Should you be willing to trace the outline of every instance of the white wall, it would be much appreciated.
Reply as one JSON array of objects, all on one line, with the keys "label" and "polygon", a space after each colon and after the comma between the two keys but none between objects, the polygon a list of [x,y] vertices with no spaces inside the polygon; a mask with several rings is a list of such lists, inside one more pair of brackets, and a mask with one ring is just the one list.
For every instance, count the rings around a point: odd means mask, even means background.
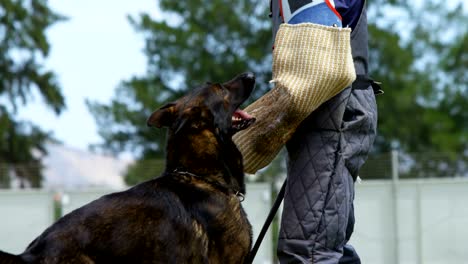
[{"label": "white wall", "polygon": [[370,181],[357,185],[355,202],[356,218],[355,230],[351,243],[356,248],[364,263],[383,264],[451,264],[468,263],[468,179],[448,179],[440,180],[432,179],[423,181],[407,180],[400,180],[394,184],[388,181]]},{"label": "white wall", "polygon": [[[448,179],[442,180],[408,181],[400,180],[394,184],[390,181],[366,181],[356,186],[356,227],[351,243],[357,250],[365,264],[451,264],[468,263],[468,179]],[[42,191],[0,191],[0,249],[15,253],[19,253],[52,222],[53,211],[52,206],[53,193]],[[270,209],[269,184],[250,184],[247,197],[243,203],[254,229],[254,241]],[[69,202],[63,210],[67,212],[106,193],[105,191],[67,192]],[[272,249],[272,235],[268,233],[256,258],[256,264],[271,263]]]},{"label": "white wall", "polygon": [[0,191],[0,249],[7,252],[16,253],[22,252],[33,239],[42,233],[42,231],[50,225],[53,221],[53,195],[51,192],[41,191]]}]

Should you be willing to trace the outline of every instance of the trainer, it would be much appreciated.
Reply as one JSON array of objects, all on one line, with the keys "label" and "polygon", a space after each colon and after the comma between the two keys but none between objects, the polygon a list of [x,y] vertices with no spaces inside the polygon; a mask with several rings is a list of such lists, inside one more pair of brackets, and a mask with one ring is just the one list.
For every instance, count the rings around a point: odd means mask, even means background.
[{"label": "trainer", "polygon": [[368,77],[368,36],[365,0],[337,0],[333,1],[289,0],[278,1],[272,0],[273,37],[282,23],[298,24],[310,22],[332,27],[351,27],[351,49],[357,78],[353,84],[319,107],[301,124],[287,144],[288,162],[288,176],[277,252],[280,263],[362,263],[354,248],[347,244],[353,231],[355,221],[353,204],[354,194],[354,186],[359,170],[365,161],[376,136],[377,111],[374,90],[379,91],[376,85]]}]

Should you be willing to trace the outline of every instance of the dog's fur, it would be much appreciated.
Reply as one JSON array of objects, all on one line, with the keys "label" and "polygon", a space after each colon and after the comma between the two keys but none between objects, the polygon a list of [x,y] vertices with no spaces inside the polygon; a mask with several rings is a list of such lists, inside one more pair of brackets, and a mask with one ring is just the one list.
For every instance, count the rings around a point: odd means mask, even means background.
[{"label": "dog's fur", "polygon": [[107,195],[84,206],[63,217],[45,231],[29,245],[25,252],[19,255],[13,255],[0,251],[0,263],[243,263],[249,252],[251,245],[251,227],[240,203],[239,196],[245,193],[244,177],[241,154],[231,139],[233,134],[253,122],[253,118],[238,109],[239,105],[245,101],[252,91],[255,81],[253,74],[245,73],[224,84],[207,84],[198,88],[175,102],[166,105],[154,112],[147,121],[150,126],[169,128],[168,135],[166,169],[161,177],[140,184],[126,191]]}]

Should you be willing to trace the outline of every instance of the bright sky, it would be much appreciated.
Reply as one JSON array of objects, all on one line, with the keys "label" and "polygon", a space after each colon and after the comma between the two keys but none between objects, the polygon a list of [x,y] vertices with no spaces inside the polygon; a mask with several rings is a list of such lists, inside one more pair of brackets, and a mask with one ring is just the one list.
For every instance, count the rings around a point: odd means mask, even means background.
[{"label": "bright sky", "polygon": [[47,131],[53,131],[54,136],[68,146],[80,149],[87,149],[89,144],[101,142],[95,122],[85,104],[85,98],[102,102],[109,102],[118,83],[136,74],[144,74],[146,65],[146,59],[142,51],[144,44],[143,36],[136,33],[127,21],[127,14],[135,15],[145,11],[156,18],[157,8],[157,0],[136,0],[132,1],[114,0],[49,0],[50,7],[54,10],[69,17],[68,21],[56,24],[49,29],[48,36],[51,46],[51,51],[46,63],[47,67],[54,70],[57,74],[66,100],[67,108],[61,115],[57,116],[42,104],[42,100],[39,95],[34,94],[34,102],[27,105],[19,114],[22,119],[30,120]]}]

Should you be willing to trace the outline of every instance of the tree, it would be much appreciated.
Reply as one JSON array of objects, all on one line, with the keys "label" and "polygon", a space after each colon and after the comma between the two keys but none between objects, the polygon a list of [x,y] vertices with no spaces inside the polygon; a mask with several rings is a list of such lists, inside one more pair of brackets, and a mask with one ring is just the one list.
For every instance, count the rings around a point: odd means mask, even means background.
[{"label": "tree", "polygon": [[[223,81],[242,71],[251,70],[257,73],[258,84],[253,99],[265,92],[271,73],[271,23],[269,17],[268,1],[229,1],[225,0],[205,1],[178,1],[160,0],[159,4],[165,15],[163,19],[154,19],[146,14],[130,18],[130,22],[145,39],[148,64],[146,76],[134,77],[120,84],[111,104],[87,103],[97,122],[103,141],[98,148],[115,153],[130,151],[136,154],[141,161],[129,170],[128,178],[134,183],[142,180],[139,176],[157,176],[161,169],[161,163],[153,168],[147,160],[162,159],[165,136],[163,131],[151,130],[145,127],[145,120],[155,108],[182,95],[188,88],[205,81]],[[459,26],[451,30],[450,38],[434,31],[445,26],[466,21],[466,16],[459,8],[447,7],[443,1],[435,0],[423,6],[413,6],[403,1],[388,1],[379,0],[369,2],[370,38],[370,71],[373,78],[382,82],[386,93],[378,98],[380,117],[375,153],[385,153],[396,147],[408,153],[429,151],[466,153],[467,110],[466,75],[466,28]],[[374,177],[377,168],[365,168],[367,178]],[[435,16],[440,19],[427,19]]]},{"label": "tree", "polygon": [[9,187],[9,173],[12,172],[20,179],[23,186],[27,183],[33,187],[39,187],[41,182],[41,160],[33,154],[33,150],[45,153],[44,145],[45,141],[51,138],[50,134],[43,131],[31,122],[19,120],[15,118],[18,108],[25,105],[30,101],[33,89],[37,90],[46,105],[58,115],[65,107],[65,101],[57,82],[55,73],[44,68],[43,63],[49,52],[50,48],[45,33],[50,26],[64,18],[48,8],[46,0],[17,1],[13,0],[0,0],[0,99],[1,103],[0,108],[0,187]]},{"label": "tree", "polygon": [[[412,168],[403,173],[403,177],[425,177],[450,176],[467,174],[468,152],[468,105],[462,102],[468,102],[467,76],[468,56],[467,27],[458,27],[468,18],[461,5],[457,6],[449,6],[446,1],[435,0],[424,2],[424,6],[418,6],[406,1],[374,1],[371,7],[369,20],[374,22],[370,25],[370,67],[372,76],[383,83],[385,94],[377,98],[379,114],[378,136],[375,151],[377,153],[387,153],[394,148],[404,153],[402,159],[411,160]],[[378,173],[376,168],[366,172],[365,177],[369,178]],[[394,15],[389,15],[389,9]]]}]

